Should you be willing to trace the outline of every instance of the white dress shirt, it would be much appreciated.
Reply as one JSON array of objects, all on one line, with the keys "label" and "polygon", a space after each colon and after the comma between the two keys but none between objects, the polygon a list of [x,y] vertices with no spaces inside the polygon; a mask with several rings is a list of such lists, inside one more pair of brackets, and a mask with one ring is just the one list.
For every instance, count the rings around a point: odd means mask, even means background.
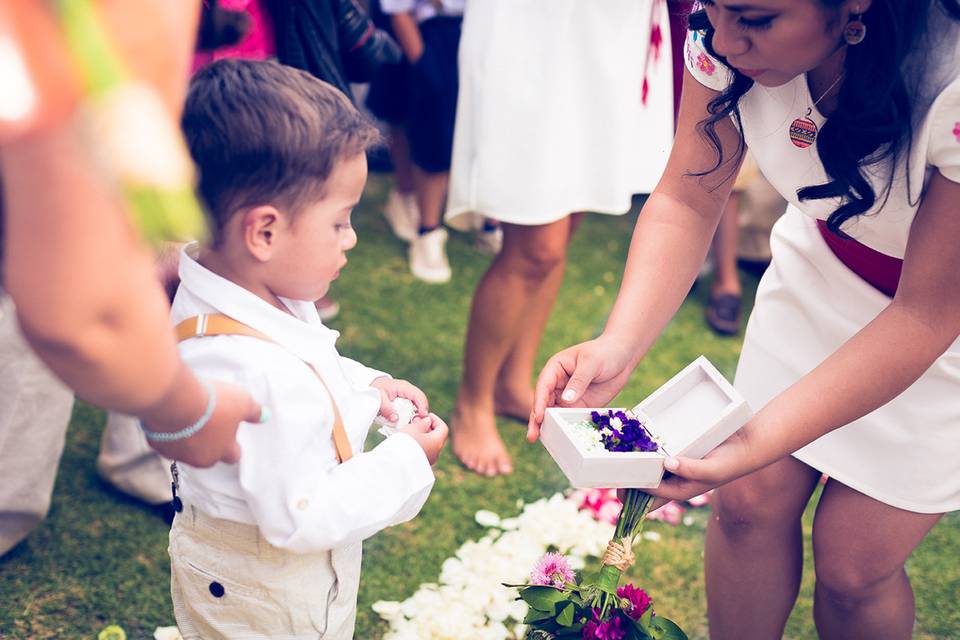
[{"label": "white dress shirt", "polygon": [[[395,434],[368,452],[363,451],[364,441],[380,406],[380,392],[368,385],[384,374],[339,355],[334,345],[339,333],[323,326],[312,302],[282,299],[291,312],[284,313],[249,291],[201,266],[193,257],[197,245],[188,245],[180,257],[179,273],[181,283],[171,310],[174,324],[201,313],[223,313],[271,337],[276,344],[252,337],[226,336],[195,338],[179,343],[181,355],[200,378],[238,384],[273,413],[267,424],[242,423],[236,435],[242,454],[238,464],[219,464],[203,469],[180,464],[180,493],[184,500],[212,516],[256,526],[272,545],[299,553],[323,551],[356,543],[384,528],[414,518],[426,500],[434,482],[433,472],[419,444],[407,434]],[[329,397],[307,361],[317,368],[335,398],[355,456],[339,465],[332,439],[333,413]]]}]

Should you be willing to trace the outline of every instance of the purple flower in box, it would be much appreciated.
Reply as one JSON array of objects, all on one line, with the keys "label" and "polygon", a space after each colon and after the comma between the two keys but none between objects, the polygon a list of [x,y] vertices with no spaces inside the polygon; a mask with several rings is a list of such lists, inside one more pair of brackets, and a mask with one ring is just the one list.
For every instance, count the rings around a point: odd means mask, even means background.
[{"label": "purple flower in box", "polygon": [[591,411],[591,423],[601,435],[601,440],[605,449],[612,452],[631,452],[635,451],[648,452],[654,452],[658,450],[658,445],[652,438],[642,423],[631,412],[607,410],[603,413],[596,411]]}]

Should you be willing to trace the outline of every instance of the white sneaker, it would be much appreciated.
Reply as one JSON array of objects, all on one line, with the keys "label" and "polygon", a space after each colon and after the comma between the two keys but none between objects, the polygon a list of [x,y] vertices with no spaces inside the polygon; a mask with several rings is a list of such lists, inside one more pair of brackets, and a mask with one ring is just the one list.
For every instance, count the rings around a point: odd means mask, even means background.
[{"label": "white sneaker", "polygon": [[414,193],[404,194],[391,189],[384,206],[383,214],[394,234],[399,238],[410,243],[417,235],[419,227],[419,210]]},{"label": "white sneaker", "polygon": [[421,280],[431,283],[443,283],[449,281],[451,277],[451,271],[446,254],[445,247],[448,235],[446,229],[439,227],[423,235],[417,235],[412,241],[409,248],[410,269],[414,276]]},{"label": "white sneaker", "polygon": [[502,247],[503,237],[502,227],[498,226],[489,230],[483,228],[479,229],[476,235],[475,246],[485,253],[495,255],[499,253]]}]

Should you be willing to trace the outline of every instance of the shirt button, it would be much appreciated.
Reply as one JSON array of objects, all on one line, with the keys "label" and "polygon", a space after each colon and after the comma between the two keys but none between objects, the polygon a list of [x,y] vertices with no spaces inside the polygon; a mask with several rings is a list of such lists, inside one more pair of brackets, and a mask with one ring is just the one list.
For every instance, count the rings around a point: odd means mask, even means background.
[{"label": "shirt button", "polygon": [[303,498],[296,503],[296,508],[302,511],[306,510],[307,509],[309,505],[309,501],[307,499]]},{"label": "shirt button", "polygon": [[220,598],[224,595],[225,591],[223,585],[215,581],[210,583],[209,588],[210,593],[216,598]]}]

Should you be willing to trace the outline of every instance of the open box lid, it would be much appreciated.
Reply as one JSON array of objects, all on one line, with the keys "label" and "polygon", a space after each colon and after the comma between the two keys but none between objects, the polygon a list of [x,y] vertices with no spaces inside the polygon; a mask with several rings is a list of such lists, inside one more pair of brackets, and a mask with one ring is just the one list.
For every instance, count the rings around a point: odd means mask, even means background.
[{"label": "open box lid", "polygon": [[704,356],[700,356],[635,407],[633,411],[649,430],[661,443],[665,454],[701,458],[740,428],[752,415],[750,408],[742,397],[715,367]]}]

